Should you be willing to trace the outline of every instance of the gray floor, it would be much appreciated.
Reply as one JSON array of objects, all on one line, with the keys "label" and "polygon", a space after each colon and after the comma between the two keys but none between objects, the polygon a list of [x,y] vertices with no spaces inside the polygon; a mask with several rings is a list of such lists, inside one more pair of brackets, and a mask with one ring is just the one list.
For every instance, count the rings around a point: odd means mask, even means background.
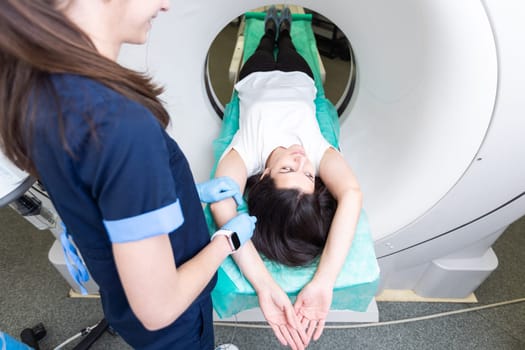
[{"label": "gray floor", "polygon": [[[41,343],[42,349],[51,349],[83,328],[94,324],[103,317],[98,299],[72,299],[67,296],[69,287],[46,258],[53,241],[52,235],[47,231],[38,231],[28,222],[9,208],[1,208],[0,213],[0,279],[1,283],[0,298],[0,329],[18,338],[22,329],[43,322],[49,334]],[[327,329],[319,341],[310,345],[310,349],[508,349],[525,349],[525,302],[514,305],[417,322],[376,327],[348,329]],[[501,263],[498,268],[475,293],[480,303],[475,304],[423,303],[405,303],[379,302],[380,321],[398,320],[525,297],[525,276],[522,269],[525,264],[525,217],[509,227],[494,247]],[[218,344],[232,341],[241,349],[276,349],[281,348],[269,329],[247,329],[216,326],[216,340]],[[96,349],[129,349],[118,337],[106,334],[91,348]]]},{"label": "gray floor", "polygon": [[[98,299],[68,299],[69,287],[48,261],[47,254],[53,242],[52,235],[47,231],[39,231],[9,208],[1,208],[0,214],[0,329],[18,338],[21,329],[43,322],[49,334],[41,343],[42,349],[50,349],[75,334],[83,328],[94,324],[103,317]],[[326,329],[321,339],[308,348],[313,349],[525,349],[525,303],[416,322],[376,327],[345,329]],[[380,321],[404,319],[525,297],[525,275],[522,270],[525,265],[525,217],[509,227],[493,247],[500,260],[500,266],[476,292],[479,304],[421,303],[405,303],[379,302]],[[214,88],[221,101],[227,101],[231,93],[231,86],[226,73],[234,43],[235,27],[229,25],[214,42],[210,59],[210,68],[214,73]],[[269,329],[251,329],[216,326],[216,344],[233,341],[240,349],[282,349]],[[326,88],[326,95],[335,102],[341,94],[341,82],[331,84],[339,78],[348,76],[346,63],[338,60],[323,59],[327,69],[327,79],[331,82]],[[129,349],[118,337],[106,334],[91,348],[96,349]]]}]

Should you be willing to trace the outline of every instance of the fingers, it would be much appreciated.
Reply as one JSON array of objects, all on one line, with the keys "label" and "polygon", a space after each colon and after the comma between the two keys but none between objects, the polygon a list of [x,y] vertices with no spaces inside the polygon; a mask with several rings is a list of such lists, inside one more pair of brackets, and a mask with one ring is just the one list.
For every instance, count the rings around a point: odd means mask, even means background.
[{"label": "fingers", "polygon": [[221,180],[225,186],[229,186],[230,188],[239,192],[239,186],[237,182],[230,177],[228,176],[224,176],[219,178],[221,179]]},{"label": "fingers", "polygon": [[319,321],[317,325],[315,334],[313,336],[313,340],[316,341],[320,338],[324,329],[325,324],[325,320],[319,320]]},{"label": "fingers", "polygon": [[294,350],[304,350],[307,345],[304,345],[300,336],[297,330],[292,327],[288,325],[280,325],[270,324],[271,327],[280,343],[285,346],[290,346]]},{"label": "fingers", "polygon": [[285,339],[286,339],[287,343],[293,350],[297,350],[297,348],[295,342],[291,336],[289,328],[285,325],[280,325],[279,328]]},{"label": "fingers", "polygon": [[305,346],[304,341],[308,340],[306,338],[306,334],[304,329],[301,325],[296,316],[291,305],[287,306],[281,306],[281,312],[283,312],[284,319],[285,323],[278,325],[271,323],[270,324],[276,336],[281,343],[281,344],[290,346],[292,350],[304,350],[306,345]]},{"label": "fingers", "polygon": [[238,192],[236,192],[233,196],[234,199],[238,207],[244,204],[244,200],[242,194]]},{"label": "fingers", "polygon": [[309,318],[303,317],[301,321],[301,326],[304,331],[305,331],[306,337],[303,341],[303,342],[306,348],[308,346],[311,340],[313,333],[314,326],[310,327],[311,323],[312,325],[314,323],[308,319]]},{"label": "fingers", "polygon": [[283,346],[289,345],[288,344],[284,336],[281,331],[280,327],[276,325],[270,323],[270,325],[276,336],[276,337],[280,342]]},{"label": "fingers", "polygon": [[299,321],[292,307],[285,308],[285,312],[288,324],[295,330],[293,334],[298,336],[300,338],[299,340],[301,344],[306,344],[310,341],[309,340],[305,331],[305,329]]},{"label": "fingers", "polygon": [[285,305],[285,309],[284,309],[288,324],[289,324],[295,328],[296,329],[300,329],[300,325],[295,312],[295,311],[290,304],[289,307],[286,307]]},{"label": "fingers", "polygon": [[309,341],[311,340],[313,335],[316,328],[316,326],[317,322],[314,320],[310,320],[308,329],[307,330],[307,336]]},{"label": "fingers", "polygon": [[299,330],[303,331],[300,329],[293,328],[289,326],[286,326],[291,337],[293,342],[289,342],[290,346],[294,349],[300,350],[304,350],[305,346],[301,337],[299,333]]},{"label": "fingers", "polygon": [[[244,204],[243,193],[241,193],[239,185],[234,180],[229,177],[223,177],[226,179],[224,179],[226,183],[229,187],[230,189],[227,191],[230,197],[233,197],[238,207]],[[226,193],[226,188],[225,191]]]},{"label": "fingers", "polygon": [[306,333],[306,338],[302,340],[305,347],[309,344],[311,340],[316,341],[320,338],[323,332],[325,325],[325,319],[312,320],[302,315],[301,323],[301,327]]},{"label": "fingers", "polygon": [[196,184],[197,191],[202,202],[211,203],[223,200],[232,197],[238,205],[243,204],[243,198],[238,184],[230,177],[225,176],[223,177],[215,178],[205,182]]},{"label": "fingers", "polygon": [[270,324],[271,327],[280,343],[285,346],[289,345],[293,350],[304,350],[305,347],[296,331],[292,328],[288,326],[284,325],[278,325]]},{"label": "fingers", "polygon": [[300,312],[299,312],[303,304],[302,295],[303,294],[299,293],[293,306],[295,314],[299,315]]},{"label": "fingers", "polygon": [[239,193],[233,190],[221,190],[217,195],[217,199],[221,200],[226,199],[232,197],[233,197]]}]

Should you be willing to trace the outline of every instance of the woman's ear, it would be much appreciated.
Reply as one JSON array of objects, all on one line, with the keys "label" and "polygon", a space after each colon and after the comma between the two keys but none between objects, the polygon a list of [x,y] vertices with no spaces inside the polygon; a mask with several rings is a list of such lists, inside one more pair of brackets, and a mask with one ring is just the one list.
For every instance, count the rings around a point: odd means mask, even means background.
[{"label": "woman's ear", "polygon": [[266,168],[261,175],[259,179],[260,180],[262,180],[265,176],[270,174],[270,168]]}]

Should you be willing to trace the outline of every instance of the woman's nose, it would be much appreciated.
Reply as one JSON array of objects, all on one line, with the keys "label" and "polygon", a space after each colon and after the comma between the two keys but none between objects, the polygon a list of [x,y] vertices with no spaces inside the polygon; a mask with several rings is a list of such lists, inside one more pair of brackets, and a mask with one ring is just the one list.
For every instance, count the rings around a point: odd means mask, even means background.
[{"label": "woman's nose", "polygon": [[294,159],[295,163],[296,163],[298,168],[297,170],[302,170],[306,161],[305,157],[301,155],[297,155]]},{"label": "woman's nose", "polygon": [[168,11],[170,7],[170,0],[165,0],[162,2],[161,11]]}]

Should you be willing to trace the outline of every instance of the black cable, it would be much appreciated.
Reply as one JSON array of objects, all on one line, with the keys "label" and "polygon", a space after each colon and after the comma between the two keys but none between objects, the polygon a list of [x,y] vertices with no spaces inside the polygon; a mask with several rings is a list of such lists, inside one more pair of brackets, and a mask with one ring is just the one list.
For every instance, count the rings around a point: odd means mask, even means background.
[{"label": "black cable", "polygon": [[72,349],[75,350],[86,350],[90,348],[97,339],[99,339],[102,334],[108,329],[109,325],[106,319],[104,318],[88,333],[85,335],[81,342],[80,342]]}]

